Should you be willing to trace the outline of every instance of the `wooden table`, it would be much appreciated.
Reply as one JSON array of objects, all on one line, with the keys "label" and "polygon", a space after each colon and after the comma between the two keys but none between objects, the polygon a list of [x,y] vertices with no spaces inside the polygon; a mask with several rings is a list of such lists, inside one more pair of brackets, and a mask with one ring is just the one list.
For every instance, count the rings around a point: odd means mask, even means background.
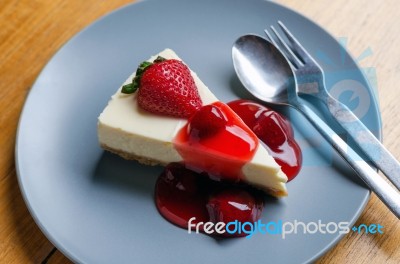
[{"label": "wooden table", "polygon": [[[15,172],[14,155],[15,135],[20,112],[27,94],[39,72],[59,48],[76,33],[99,17],[131,1],[128,0],[83,0],[0,0],[0,145],[0,263],[69,263],[68,259],[61,254],[44,236],[31,217],[20,193]],[[348,37],[348,49],[355,58],[370,46],[373,54],[360,62],[361,66],[376,67],[379,95],[383,124],[384,143],[396,157],[400,159],[400,103],[400,9],[397,0],[338,0],[334,1],[326,0],[315,1],[311,0],[280,0],[279,2],[309,17],[324,27],[336,37]],[[358,223],[369,224],[378,223],[384,226],[385,233],[381,235],[371,235],[350,233],[319,261],[322,263],[400,263],[400,226],[398,221],[373,194]]]}]

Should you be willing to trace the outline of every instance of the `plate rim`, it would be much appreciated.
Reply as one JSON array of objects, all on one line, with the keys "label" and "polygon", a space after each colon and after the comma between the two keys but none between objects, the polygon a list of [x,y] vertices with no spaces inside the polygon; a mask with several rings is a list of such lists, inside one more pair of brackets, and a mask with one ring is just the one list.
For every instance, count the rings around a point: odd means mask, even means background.
[{"label": "plate rim", "polygon": [[[72,41],[96,26],[102,20],[115,14],[124,9],[147,2],[156,2],[161,0],[137,0],[134,2],[128,3],[108,12],[94,20],[74,34],[57,49],[45,63],[33,82],[25,98],[17,125],[14,152],[15,167],[19,189],[25,203],[31,216],[40,230],[56,249],[63,253],[69,259],[75,263],[82,263],[78,257],[73,252],[69,250],[59,241],[52,234],[46,227],[39,218],[27,196],[26,186],[24,185],[20,169],[19,149],[21,134],[21,124],[27,111],[28,102],[32,96],[32,91],[37,85],[38,80],[48,68],[55,57]],[[383,130],[380,106],[379,102],[377,98],[377,93],[374,93],[371,82],[364,71],[362,71],[358,63],[354,58],[352,54],[345,49],[346,54],[356,66],[363,79],[367,85],[372,102],[376,111],[376,119],[378,130],[375,131],[377,137],[382,143],[383,135],[382,130]],[[259,2],[267,2],[267,3],[289,11],[299,16],[313,24],[320,30],[326,33],[337,45],[341,45],[333,35],[333,34],[312,19],[291,8],[279,3],[268,0],[252,0]],[[313,262],[324,256],[330,250],[342,240],[347,234],[340,234],[313,256],[303,263]],[[365,187],[366,193],[358,208],[349,222],[351,226],[358,220],[367,205],[371,195],[371,190]]]}]

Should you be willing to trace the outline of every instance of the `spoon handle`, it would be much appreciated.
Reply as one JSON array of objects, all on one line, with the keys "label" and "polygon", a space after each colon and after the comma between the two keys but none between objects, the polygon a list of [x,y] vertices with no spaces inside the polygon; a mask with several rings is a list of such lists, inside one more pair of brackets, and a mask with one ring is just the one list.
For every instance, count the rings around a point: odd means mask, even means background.
[{"label": "spoon handle", "polygon": [[344,141],[318,116],[309,108],[303,104],[297,104],[293,106],[305,115],[308,120],[321,134],[337,151],[347,162],[359,176],[399,219],[400,219],[400,193],[396,190],[387,182],[362,158]]}]

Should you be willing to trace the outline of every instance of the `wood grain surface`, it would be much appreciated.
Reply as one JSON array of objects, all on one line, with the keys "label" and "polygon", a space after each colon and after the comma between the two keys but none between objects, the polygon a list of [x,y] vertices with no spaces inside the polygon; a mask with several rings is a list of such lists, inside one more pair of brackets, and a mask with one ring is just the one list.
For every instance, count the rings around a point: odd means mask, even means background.
[{"label": "wood grain surface", "polygon": [[[15,169],[14,158],[15,135],[18,121],[25,98],[40,71],[59,48],[75,34],[101,16],[130,2],[126,0],[83,0],[0,0],[0,170],[0,263],[70,263],[70,261],[49,242],[35,223],[28,211],[18,186]],[[368,47],[373,51],[372,55],[359,62],[362,67],[375,67],[377,74],[377,80],[383,124],[384,143],[396,158],[400,159],[400,106],[399,102],[400,92],[400,3],[396,0],[337,0],[333,1],[329,0],[283,0],[276,1],[301,13],[315,21],[335,36],[348,38],[348,49],[354,57],[358,57]],[[318,263],[400,263],[400,223],[373,194],[367,206],[357,223],[367,224],[378,223],[384,226],[385,233],[381,235],[373,235],[350,233],[322,258]]]}]

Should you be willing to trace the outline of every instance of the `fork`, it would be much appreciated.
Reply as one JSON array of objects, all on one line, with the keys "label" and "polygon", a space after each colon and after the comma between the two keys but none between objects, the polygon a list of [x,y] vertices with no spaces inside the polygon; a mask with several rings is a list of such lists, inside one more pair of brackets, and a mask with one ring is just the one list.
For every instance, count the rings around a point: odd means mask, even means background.
[{"label": "fork", "polygon": [[347,135],[355,141],[359,147],[370,160],[393,184],[398,189],[400,189],[400,164],[393,156],[350,109],[330,95],[326,88],[324,73],[321,67],[280,20],[278,24],[287,39],[283,38],[271,24],[270,28],[275,37],[274,39],[267,29],[264,30],[270,40],[284,55],[287,58],[291,65],[298,83],[297,89],[297,93],[309,95],[317,98],[323,102],[327,107],[332,116],[347,133]]}]

